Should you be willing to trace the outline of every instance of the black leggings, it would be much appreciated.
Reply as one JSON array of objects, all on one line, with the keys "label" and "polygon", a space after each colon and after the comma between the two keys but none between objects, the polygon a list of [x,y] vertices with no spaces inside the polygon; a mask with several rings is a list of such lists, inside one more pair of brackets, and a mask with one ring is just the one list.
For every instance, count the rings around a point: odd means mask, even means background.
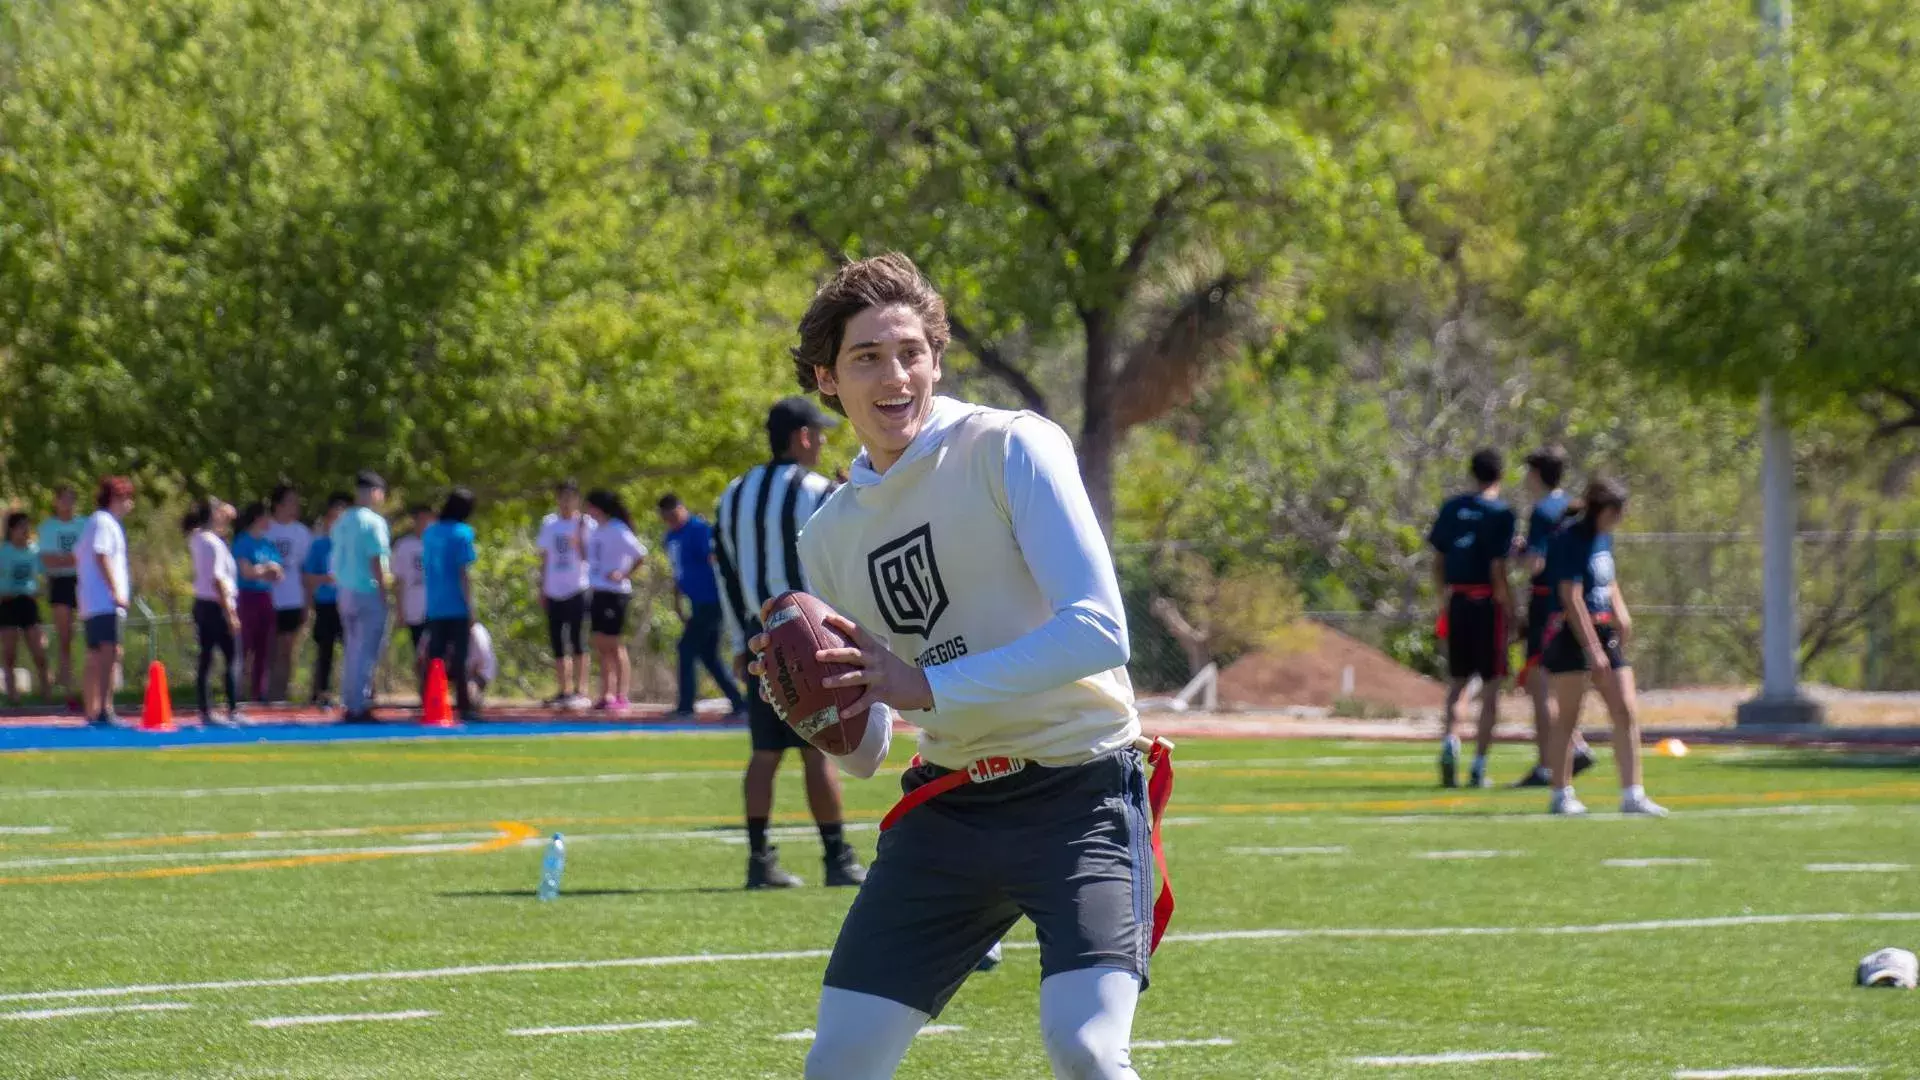
[{"label": "black leggings", "polygon": [[215,650],[223,654],[223,681],[229,710],[237,705],[235,686],[235,642],[226,613],[218,603],[203,599],[196,599],[193,606],[193,616],[197,632],[199,647],[196,675],[196,689],[199,711],[203,716],[212,712],[207,681]]},{"label": "black leggings", "polygon": [[425,625],[425,651],[421,659],[423,701],[425,696],[424,681],[426,669],[435,658],[442,661],[454,696],[457,711],[463,717],[472,712],[467,674],[470,645],[471,620],[463,618],[429,620]]}]

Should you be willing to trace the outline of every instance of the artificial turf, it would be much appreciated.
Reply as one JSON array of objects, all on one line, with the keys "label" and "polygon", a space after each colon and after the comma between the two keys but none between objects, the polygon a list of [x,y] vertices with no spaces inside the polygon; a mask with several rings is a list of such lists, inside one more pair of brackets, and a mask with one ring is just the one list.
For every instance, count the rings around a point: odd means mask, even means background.
[{"label": "artificial turf", "polygon": [[[728,733],[0,753],[0,1077],[798,1077],[821,971],[851,893],[812,887],[785,893],[743,893],[738,771],[745,736]],[[1669,820],[1547,819],[1541,792],[1438,790],[1426,745],[1199,741],[1183,744],[1167,846],[1180,906],[1136,1022],[1134,1062],[1142,1077],[1419,1076],[1659,1077],[1742,1068],[1856,1067],[1876,1076],[1920,1076],[1920,994],[1853,988],[1854,961],[1883,944],[1920,948],[1920,759],[1881,754],[1717,747],[1648,762],[1648,788],[1675,812]],[[907,1058],[901,1077],[1048,1077],[1037,1027],[1037,956],[1023,924],[1000,971],[974,977]],[[779,840],[787,864],[817,883],[820,855],[793,771],[783,775]],[[856,846],[871,853],[874,823],[898,788],[886,777],[845,786]],[[572,848],[562,899],[536,902],[540,835],[560,830]],[[1595,811],[1611,810],[1617,791],[1606,762],[1580,786]],[[429,1016],[265,1028],[275,1018],[420,1012]],[[687,1023],[619,1031],[518,1035],[517,1030],[671,1021]],[[1367,1060],[1453,1054],[1534,1056],[1423,1065]],[[1517,775],[1525,751],[1504,747],[1496,764]]]}]

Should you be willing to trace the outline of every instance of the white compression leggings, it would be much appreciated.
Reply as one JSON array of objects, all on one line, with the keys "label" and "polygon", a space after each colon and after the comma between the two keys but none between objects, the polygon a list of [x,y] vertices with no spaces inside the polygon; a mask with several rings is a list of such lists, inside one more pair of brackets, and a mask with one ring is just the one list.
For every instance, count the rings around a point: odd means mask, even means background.
[{"label": "white compression leggings", "polygon": [[[1065,1080],[1138,1080],[1128,1060],[1132,1023],[1139,992],[1138,978],[1130,972],[1098,967],[1052,975],[1041,983],[1040,1016],[1043,1037],[1055,1077]],[[823,989],[818,1009],[817,1034],[805,1065],[806,1080],[890,1080],[929,1015],[899,1003],[871,995],[828,987]]]}]

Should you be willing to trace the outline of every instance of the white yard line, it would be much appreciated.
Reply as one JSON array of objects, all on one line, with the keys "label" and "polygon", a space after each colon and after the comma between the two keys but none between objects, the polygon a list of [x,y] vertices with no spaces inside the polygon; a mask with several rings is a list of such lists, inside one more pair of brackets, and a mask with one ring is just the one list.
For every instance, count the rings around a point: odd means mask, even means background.
[{"label": "white yard line", "polygon": [[566,776],[530,776],[456,780],[435,780],[332,784],[303,784],[227,787],[122,789],[106,788],[44,789],[0,792],[0,798],[52,799],[57,798],[170,798],[191,799],[232,796],[321,795],[460,790],[480,790],[548,786],[644,783],[689,779],[713,779],[738,775],[724,770],[699,770]]},{"label": "white yard line", "polygon": [[1741,1076],[1856,1076],[1869,1071],[1857,1065],[1811,1065],[1799,1068],[1791,1067],[1778,1068],[1767,1065],[1745,1065],[1739,1068],[1683,1068],[1674,1073],[1674,1080],[1735,1080]]},{"label": "white yard line", "polygon": [[249,1021],[252,1026],[269,1029],[302,1026],[348,1023],[400,1021],[430,1018],[438,1015],[437,1011],[421,1010],[410,1010],[387,1013],[333,1014],[260,1018]]},{"label": "white yard line", "polygon": [[928,1025],[920,1029],[918,1035],[938,1035],[960,1033],[966,1030],[964,1026],[956,1025]]},{"label": "white yard line", "polygon": [[1897,863],[1811,863],[1804,866],[1805,871],[1820,873],[1897,873],[1912,869],[1912,865]]},{"label": "white yard line", "polygon": [[14,826],[0,825],[0,835],[13,835],[32,836],[51,835],[67,831],[65,827],[55,826]]},{"label": "white yard line", "polygon": [[799,1031],[777,1034],[772,1038],[783,1041],[811,1041],[817,1036],[813,1029],[804,1029]]},{"label": "white yard line", "polygon": [[1709,860],[1700,858],[1684,857],[1650,857],[1648,858],[1627,858],[1605,859],[1600,862],[1602,866],[1617,868],[1647,868],[1708,865]]},{"label": "white yard line", "polygon": [[[424,969],[349,972],[270,978],[62,989],[0,994],[0,1002],[92,999],[153,994],[379,982],[414,981],[502,974],[666,967],[824,959],[831,953],[827,948],[747,953],[722,953],[488,964]],[[1846,923],[1920,923],[1920,912],[1818,913],[1734,916],[1568,925],[1490,927],[1440,927],[1284,928],[1168,933],[1165,942],[1194,944],[1230,941],[1332,939],[1403,939],[1502,936],[1580,936],[1676,930]],[[1035,942],[1009,942],[1007,949],[1035,949]]]},{"label": "white yard line", "polygon": [[42,1020],[81,1016],[129,1013],[145,1013],[175,1011],[191,1009],[193,1005],[186,1003],[158,1002],[111,1006],[83,1006],[4,1013],[0,1013],[0,1020]]},{"label": "white yard line", "polygon": [[615,1033],[642,1030],[660,1030],[693,1027],[699,1022],[692,1019],[673,1019],[620,1023],[509,1029],[507,1035],[524,1037],[581,1034]]},{"label": "white yard line", "polygon": [[1148,1040],[1132,1042],[1131,1050],[1150,1050],[1191,1047],[1222,1047],[1235,1045],[1233,1038],[1214,1037],[1202,1039]]},{"label": "white yard line", "polygon": [[1356,1064],[1387,1067],[1424,1066],[1439,1066],[1461,1064],[1519,1061],[1536,1061],[1550,1057],[1548,1053],[1533,1051],[1482,1052],[1468,1052],[1464,1051],[1421,1055],[1376,1056],[1356,1057],[1350,1060]]},{"label": "white yard line", "polygon": [[[1865,808],[1862,804],[1835,803],[1831,804],[1790,804],[1771,806],[1703,809],[1680,809],[1675,812],[1690,819],[1819,815],[1853,813]],[[1341,815],[1328,819],[1341,824],[1384,824],[1461,823],[1464,819],[1460,814],[1443,812],[1382,815]],[[1561,822],[1561,818],[1543,812],[1535,814],[1498,814],[1471,818],[1476,829],[1492,824],[1528,824]],[[1646,821],[1642,815],[1625,815],[1614,812],[1595,812],[1581,819],[1590,822]],[[1265,818],[1238,817],[1245,821],[1303,822],[1309,820],[1309,815],[1288,815]],[[1908,807],[1890,806],[1874,808],[1876,812],[1904,810]]]},{"label": "white yard line", "polygon": [[1303,846],[1301,847],[1229,847],[1226,851],[1230,854],[1248,856],[1301,856],[1324,855],[1346,855],[1350,850],[1344,846]]},{"label": "white yard line", "polygon": [[1524,852],[1495,850],[1440,850],[1417,853],[1415,857],[1420,859],[1444,861],[1463,860],[1481,860],[1523,855]]}]

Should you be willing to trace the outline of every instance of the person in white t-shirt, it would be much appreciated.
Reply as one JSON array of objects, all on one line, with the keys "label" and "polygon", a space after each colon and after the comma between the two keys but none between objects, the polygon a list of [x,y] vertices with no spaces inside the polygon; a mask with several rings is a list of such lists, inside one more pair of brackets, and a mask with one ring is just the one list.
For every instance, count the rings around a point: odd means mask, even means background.
[{"label": "person in white t-shirt", "polygon": [[550,644],[555,665],[556,694],[545,703],[554,708],[587,708],[587,645],[585,637],[590,586],[587,561],[588,543],[597,527],[593,518],[581,512],[579,486],[571,479],[562,481],[556,488],[557,512],[543,518],[538,535],[541,563],[540,601],[547,618]]},{"label": "person in white t-shirt", "polygon": [[632,529],[630,514],[619,496],[607,490],[595,490],[586,495],[587,512],[598,525],[588,543],[589,578],[592,591],[590,618],[595,653],[600,665],[602,696],[597,708],[622,712],[630,705],[626,695],[629,684],[629,660],[625,642],[626,621],[633,591],[632,575],[640,568],[647,551]]},{"label": "person in white t-shirt", "polygon": [[121,629],[131,597],[126,538],[121,522],[134,505],[134,487],[128,478],[115,476],[102,479],[96,495],[96,510],[87,520],[76,547],[77,594],[86,650],[83,678],[83,708],[90,724],[104,727],[113,724],[113,686],[121,656]]},{"label": "person in white t-shirt", "polygon": [[417,666],[426,623],[426,589],[422,537],[435,518],[432,508],[424,504],[413,504],[407,509],[413,524],[413,531],[397,540],[392,545],[392,571],[395,609],[409,633],[411,651]]},{"label": "person in white t-shirt", "polygon": [[265,538],[277,549],[285,575],[273,585],[272,597],[275,614],[275,630],[269,672],[268,701],[288,702],[294,657],[307,616],[308,591],[300,571],[312,542],[312,533],[300,519],[302,499],[294,485],[282,482],[272,490],[269,501],[271,520]]},{"label": "person in white t-shirt", "polygon": [[467,677],[469,688],[469,699],[476,708],[482,703],[485,691],[497,679],[498,669],[490,632],[478,621],[472,623],[467,658]]},{"label": "person in white t-shirt", "polygon": [[[229,547],[223,537],[236,517],[235,507],[216,498],[198,500],[183,519],[193,571],[193,615],[199,647],[196,671],[196,697],[202,726],[237,726],[242,717],[236,690],[236,636],[241,628],[237,603],[237,565]],[[211,707],[209,677],[215,651],[221,654],[221,669],[228,707],[224,721],[216,719]]]}]

